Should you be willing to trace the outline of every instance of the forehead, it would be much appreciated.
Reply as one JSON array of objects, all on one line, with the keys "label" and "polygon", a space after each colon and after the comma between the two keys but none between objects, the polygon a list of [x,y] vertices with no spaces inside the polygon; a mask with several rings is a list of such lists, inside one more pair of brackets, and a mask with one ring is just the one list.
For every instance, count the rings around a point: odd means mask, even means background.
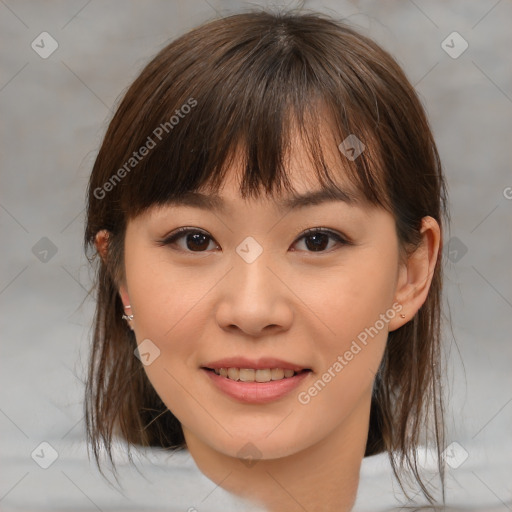
[{"label": "forehead", "polygon": [[252,194],[250,198],[243,198],[241,192],[241,185],[244,169],[243,152],[238,151],[229,165],[225,170],[224,178],[218,187],[212,188],[207,185],[193,191],[189,191],[177,198],[173,198],[171,204],[178,206],[191,206],[226,214],[243,201],[265,203],[277,209],[280,214],[286,211],[331,201],[340,201],[352,205],[363,200],[362,195],[348,177],[340,159],[336,153],[337,149],[333,140],[324,135],[322,151],[326,166],[326,170],[333,183],[324,183],[320,180],[314,163],[305,149],[303,142],[294,136],[289,147],[284,160],[284,168],[289,184],[285,190],[273,191],[269,193],[262,188]]},{"label": "forehead", "polygon": [[[357,203],[357,198],[338,187],[324,187],[300,193],[295,192],[285,198],[267,197],[263,199],[260,197],[250,199],[249,202],[270,202],[281,213],[290,210],[297,210],[306,206],[317,205],[334,201],[340,201],[352,206]],[[236,202],[248,200],[237,196],[235,191],[231,190],[228,194],[220,195],[216,193],[204,193],[192,191],[173,199],[168,202],[168,206],[194,207],[208,211],[212,211],[227,214],[231,213],[236,206]]]},{"label": "forehead", "polygon": [[[359,191],[356,183],[349,177],[343,157],[340,153],[336,139],[331,129],[320,130],[320,141],[325,172],[329,177],[328,183],[320,179],[318,175],[318,162],[312,157],[304,140],[299,134],[297,130],[291,130],[283,160],[284,170],[289,183],[286,189],[267,193],[261,188],[249,200],[270,202],[280,210],[285,210],[332,200],[342,201],[351,204],[365,200],[363,194]],[[208,207],[214,210],[226,211],[230,203],[234,203],[241,198],[240,190],[244,172],[244,167],[246,154],[243,149],[239,148],[234,151],[234,156],[225,170],[224,178],[218,187],[212,188],[207,184],[194,191],[187,192],[181,199],[182,204],[189,204],[201,207]]]},{"label": "forehead", "polygon": [[[319,103],[320,108],[309,115],[291,114],[284,123],[282,131],[274,133],[279,138],[272,141],[273,132],[266,138],[256,133],[241,132],[239,137],[231,138],[226,146],[226,139],[221,139],[223,145],[213,149],[213,139],[207,146],[212,153],[188,151],[184,153],[185,160],[173,162],[154,162],[146,173],[154,175],[154,179],[138,182],[139,188],[134,192],[132,201],[127,201],[125,209],[128,218],[134,218],[149,208],[187,206],[229,215],[239,209],[252,206],[270,208],[280,213],[305,206],[335,201],[351,204],[379,204],[371,199],[373,186],[362,179],[358,163],[349,160],[339,148],[341,141],[340,128],[333,119],[332,113]],[[196,155],[192,163],[187,161],[189,154]],[[168,148],[167,155],[175,155],[173,148]],[[138,201],[143,203],[142,208],[133,207]],[[140,200],[141,189],[145,199]]]}]

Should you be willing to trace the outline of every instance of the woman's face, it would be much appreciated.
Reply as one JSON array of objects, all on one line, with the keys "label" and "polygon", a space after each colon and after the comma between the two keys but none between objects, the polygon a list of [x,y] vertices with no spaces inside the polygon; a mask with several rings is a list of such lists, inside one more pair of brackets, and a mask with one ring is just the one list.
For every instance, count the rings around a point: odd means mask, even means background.
[{"label": "woman's face", "polygon": [[[247,451],[260,458],[271,459],[294,454],[343,431],[348,422],[357,421],[366,431],[373,380],[384,352],[388,332],[403,324],[395,296],[401,273],[398,242],[392,214],[367,204],[341,176],[339,186],[355,197],[351,202],[340,198],[296,205],[286,204],[287,196],[243,200],[239,195],[236,168],[230,170],[219,194],[224,208],[176,204],[151,209],[128,223],[125,241],[125,284],[120,288],[123,301],[132,305],[133,326],[147,374],[158,395],[181,423],[185,433],[224,455],[240,457]],[[312,168],[303,167],[307,159],[298,145],[290,161],[290,174],[297,196],[320,190]],[[171,236],[182,227],[191,228],[191,232]],[[298,373],[287,377],[294,368]]]}]

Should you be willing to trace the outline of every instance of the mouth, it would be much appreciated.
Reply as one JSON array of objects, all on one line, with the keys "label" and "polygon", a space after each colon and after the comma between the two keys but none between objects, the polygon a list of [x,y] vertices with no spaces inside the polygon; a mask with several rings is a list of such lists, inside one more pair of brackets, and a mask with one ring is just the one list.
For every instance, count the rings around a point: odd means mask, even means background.
[{"label": "mouth", "polygon": [[273,381],[279,381],[292,378],[298,375],[312,371],[309,369],[303,369],[296,371],[289,368],[267,368],[261,369],[249,368],[227,367],[213,368],[203,367],[204,370],[215,373],[215,374],[233,381],[248,382],[267,383]]},{"label": "mouth", "polygon": [[283,399],[299,386],[314,370],[280,360],[267,358],[256,361],[240,358],[229,358],[207,364],[199,368],[206,376],[215,389],[230,398],[246,404],[263,404]]}]

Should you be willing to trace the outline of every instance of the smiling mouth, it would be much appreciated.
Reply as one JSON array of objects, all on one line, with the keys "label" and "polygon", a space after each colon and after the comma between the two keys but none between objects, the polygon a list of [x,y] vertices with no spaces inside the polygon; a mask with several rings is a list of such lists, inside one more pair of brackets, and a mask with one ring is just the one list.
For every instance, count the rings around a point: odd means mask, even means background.
[{"label": "smiling mouth", "polygon": [[311,369],[304,369],[299,371],[295,371],[291,369],[274,368],[262,369],[236,368],[232,367],[228,368],[215,368],[215,369],[204,367],[202,369],[213,372],[218,375],[234,381],[249,382],[265,383],[273,381],[285,380],[306,372],[311,372]]}]

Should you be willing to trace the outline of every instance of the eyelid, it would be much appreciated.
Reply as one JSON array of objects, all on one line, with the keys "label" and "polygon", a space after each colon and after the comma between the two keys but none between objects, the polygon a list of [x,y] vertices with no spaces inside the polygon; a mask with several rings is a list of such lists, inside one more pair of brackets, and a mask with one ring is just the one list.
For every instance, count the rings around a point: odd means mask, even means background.
[{"label": "eyelid", "polygon": [[196,233],[200,233],[208,236],[211,240],[216,242],[212,235],[206,231],[200,228],[189,226],[185,226],[176,229],[171,232],[160,239],[157,243],[160,245],[168,245],[172,243],[180,237],[180,236],[191,232]]},{"label": "eyelid", "polygon": [[299,240],[303,237],[307,235],[319,232],[332,235],[334,238],[339,239],[343,243],[347,245],[355,245],[354,241],[348,236],[344,233],[336,229],[323,226],[313,227],[309,227],[309,224],[300,228],[299,227],[300,233],[296,238],[294,243]]},{"label": "eyelid", "polygon": [[[342,233],[332,229],[320,227],[315,228],[309,228],[302,232],[297,238],[293,245],[309,235],[317,233],[321,233],[329,235],[331,239],[335,240],[339,245],[344,246],[351,246],[356,245],[349,237]],[[326,251],[319,251],[318,253],[314,251],[306,251],[307,253],[316,254],[327,254],[331,253],[333,249]]]}]

